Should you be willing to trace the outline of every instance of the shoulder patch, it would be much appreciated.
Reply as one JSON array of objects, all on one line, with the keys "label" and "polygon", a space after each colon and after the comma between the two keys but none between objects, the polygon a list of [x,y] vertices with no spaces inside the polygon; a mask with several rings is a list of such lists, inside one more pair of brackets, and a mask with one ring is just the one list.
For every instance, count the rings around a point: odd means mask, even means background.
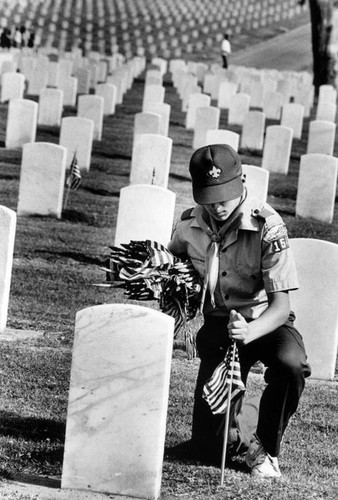
[{"label": "shoulder patch", "polygon": [[193,216],[195,215],[191,215],[194,209],[193,207],[188,209],[187,209],[182,213],[181,218],[182,221],[187,220],[195,217]]},{"label": "shoulder patch", "polygon": [[267,229],[263,236],[263,240],[271,245],[272,253],[278,253],[288,248],[289,248],[289,243],[288,239],[287,230],[284,224],[280,223],[270,227],[267,227]]}]

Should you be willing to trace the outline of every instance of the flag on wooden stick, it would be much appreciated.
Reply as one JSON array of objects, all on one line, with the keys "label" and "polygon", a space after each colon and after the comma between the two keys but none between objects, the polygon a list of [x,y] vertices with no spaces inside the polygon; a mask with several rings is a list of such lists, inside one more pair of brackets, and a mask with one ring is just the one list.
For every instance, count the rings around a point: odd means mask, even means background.
[{"label": "flag on wooden stick", "polygon": [[70,173],[67,179],[66,183],[69,188],[70,189],[76,191],[79,187],[81,183],[81,172],[77,162],[77,154],[75,150],[73,157],[70,167]]},{"label": "flag on wooden stick", "polygon": [[68,177],[66,180],[66,184],[68,188],[66,194],[63,208],[66,209],[70,191],[76,191],[79,187],[81,183],[82,178],[81,177],[81,172],[77,162],[77,149],[74,153],[70,167],[70,172]]},{"label": "flag on wooden stick", "polygon": [[203,397],[208,403],[213,414],[224,414],[227,408],[229,399],[234,402],[245,390],[245,386],[241,378],[241,374],[238,351],[235,340],[231,344],[228,348],[224,359],[215,369],[210,379],[208,379],[203,388]]}]

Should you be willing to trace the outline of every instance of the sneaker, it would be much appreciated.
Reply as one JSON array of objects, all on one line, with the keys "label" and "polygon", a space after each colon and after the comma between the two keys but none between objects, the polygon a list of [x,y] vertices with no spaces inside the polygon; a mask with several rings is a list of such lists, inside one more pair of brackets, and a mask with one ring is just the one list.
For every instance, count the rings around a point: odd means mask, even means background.
[{"label": "sneaker", "polygon": [[281,477],[281,473],[279,467],[277,457],[273,457],[268,453],[265,450],[262,444],[256,436],[251,443],[248,451],[246,455],[245,461],[248,466],[251,470],[251,474],[252,476],[264,479],[267,478],[276,478]]}]

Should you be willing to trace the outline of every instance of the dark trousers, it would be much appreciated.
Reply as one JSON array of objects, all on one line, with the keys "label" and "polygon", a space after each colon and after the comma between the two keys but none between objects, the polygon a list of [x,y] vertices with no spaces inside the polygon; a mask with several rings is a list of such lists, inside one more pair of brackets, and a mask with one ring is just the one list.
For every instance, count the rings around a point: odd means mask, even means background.
[{"label": "dark trousers", "polygon": [[[259,360],[264,364],[266,368],[264,377],[267,384],[260,399],[259,406],[254,403],[246,405],[242,398],[231,406],[231,428],[236,429],[239,434],[239,441],[237,445],[237,451],[247,448],[252,434],[255,433],[262,443],[266,451],[273,456],[278,456],[282,437],[290,418],[297,408],[299,400],[305,385],[305,378],[309,376],[311,372],[310,367],[306,360],[306,355],[302,337],[293,325],[294,316],[292,312],[287,322],[276,330],[244,346],[238,345],[242,379],[245,384],[251,367]],[[200,366],[196,384],[193,416],[192,439],[196,446],[200,446],[207,453],[220,453],[223,441],[224,415],[213,415],[210,410],[208,404],[202,397],[203,387],[206,381],[212,374],[217,365],[223,360],[228,346],[230,342],[227,331],[227,318],[205,317],[205,321],[197,335],[197,348],[200,359]]]},{"label": "dark trousers", "polygon": [[222,54],[223,68],[227,69],[228,68],[228,64],[227,57],[226,55]]}]

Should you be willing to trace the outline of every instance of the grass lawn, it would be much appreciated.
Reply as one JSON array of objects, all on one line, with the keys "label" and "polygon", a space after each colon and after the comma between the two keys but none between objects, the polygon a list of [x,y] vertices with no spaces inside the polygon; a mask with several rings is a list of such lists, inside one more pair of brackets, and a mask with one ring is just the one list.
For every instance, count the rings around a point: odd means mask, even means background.
[{"label": "grass lawn", "polygon": [[[127,302],[122,292],[95,288],[92,283],[103,282],[105,277],[100,267],[108,253],[108,245],[113,243],[120,189],[128,184],[129,178],[134,113],[140,112],[145,78],[141,74],[113,115],[105,118],[102,142],[94,141],[91,169],[83,177],[81,188],[70,196],[67,208],[59,221],[48,217],[18,217],[7,327],[11,329],[40,331],[40,335],[22,340],[2,340],[0,352],[1,379],[0,460],[0,496],[7,499],[6,482],[16,476],[60,479],[61,475],[69,379],[75,314],[80,309],[98,304]],[[290,423],[283,442],[280,465],[284,474],[282,480],[260,483],[251,479],[241,459],[228,463],[224,487],[220,487],[220,471],[217,467],[192,460],[177,446],[189,439],[194,385],[198,364],[198,359],[189,360],[183,351],[175,348],[173,356],[162,485],[162,497],[194,499],[309,499],[336,498],[338,493],[338,459],[337,384],[308,382],[299,409]],[[306,119],[302,140],[294,140],[288,176],[271,174],[268,201],[281,213],[287,224],[290,237],[312,237],[338,243],[338,223],[337,202],[333,224],[328,224],[294,217],[300,155],[305,154],[309,120]],[[184,117],[176,91],[168,77],[165,81],[166,93],[165,101],[172,106],[169,135],[173,140],[172,161],[168,188],[177,194],[176,216],[193,204],[187,164],[192,153],[192,133],[184,128]],[[21,150],[7,151],[4,146],[8,104],[0,104],[0,203],[16,211],[20,174]],[[60,130],[39,126],[36,141],[58,143]],[[248,395],[258,394],[263,384],[262,376],[253,373],[248,386]],[[240,151],[243,163],[260,165],[261,155],[247,151]],[[228,127],[226,111],[222,110],[220,127],[240,131],[239,126]],[[64,115],[75,115],[75,109],[67,108]],[[15,499],[28,499],[34,497],[18,494]],[[146,303],[150,307],[157,307],[157,303]]]}]

